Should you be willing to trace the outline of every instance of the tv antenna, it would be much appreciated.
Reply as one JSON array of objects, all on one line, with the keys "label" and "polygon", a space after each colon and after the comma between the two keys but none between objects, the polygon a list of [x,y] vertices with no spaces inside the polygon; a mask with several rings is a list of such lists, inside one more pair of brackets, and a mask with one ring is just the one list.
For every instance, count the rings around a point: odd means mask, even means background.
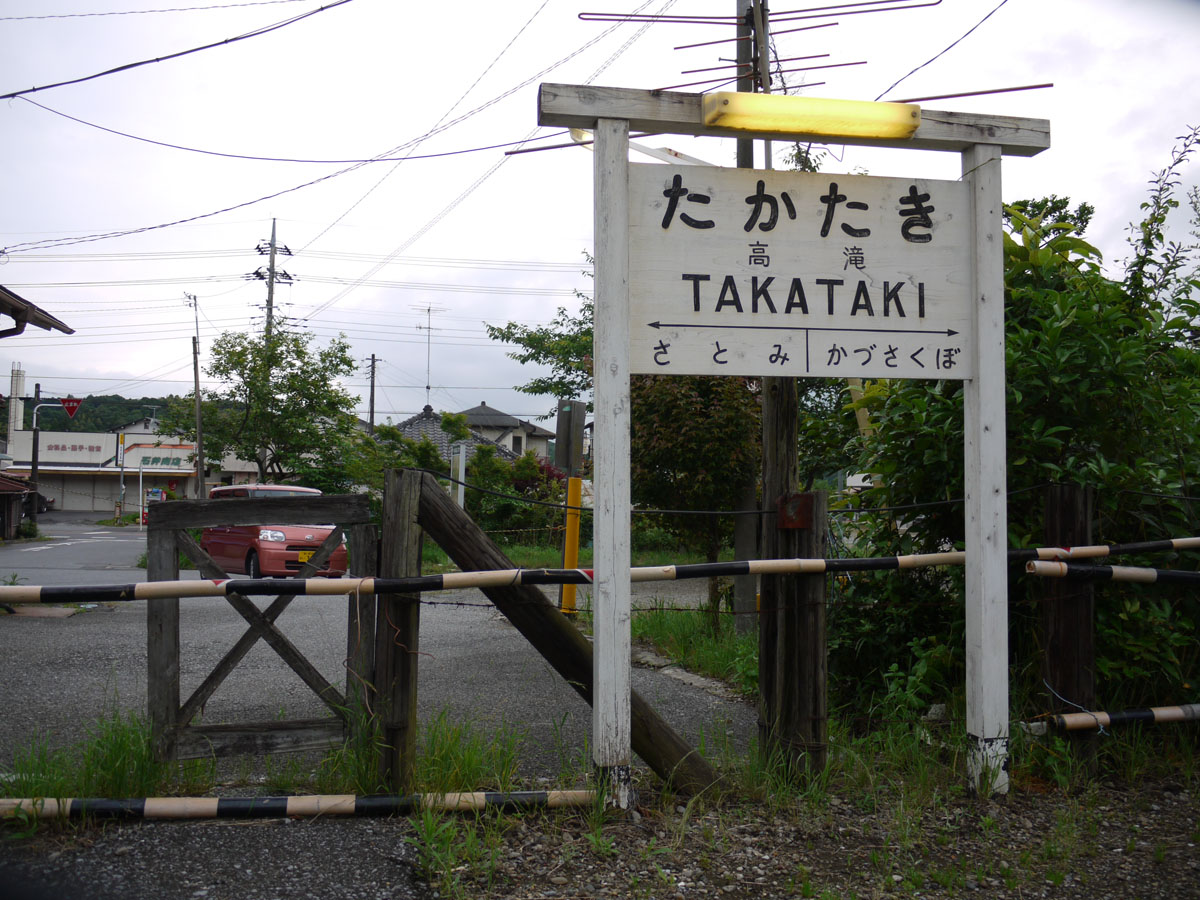
[{"label": "tv antenna", "polygon": [[426,393],[426,406],[431,406],[431,340],[432,334],[431,317],[433,312],[445,312],[448,308],[436,307],[429,305],[411,307],[419,312],[424,312],[427,320],[425,325],[417,324],[416,329],[425,330],[427,335],[427,368],[425,389]]}]

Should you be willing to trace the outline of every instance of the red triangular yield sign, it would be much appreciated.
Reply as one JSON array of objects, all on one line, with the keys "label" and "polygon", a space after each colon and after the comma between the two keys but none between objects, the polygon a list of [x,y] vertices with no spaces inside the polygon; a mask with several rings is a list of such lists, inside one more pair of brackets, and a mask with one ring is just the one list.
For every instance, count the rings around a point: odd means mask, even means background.
[{"label": "red triangular yield sign", "polygon": [[70,418],[73,418],[83,401],[79,398],[63,398],[59,401]]}]

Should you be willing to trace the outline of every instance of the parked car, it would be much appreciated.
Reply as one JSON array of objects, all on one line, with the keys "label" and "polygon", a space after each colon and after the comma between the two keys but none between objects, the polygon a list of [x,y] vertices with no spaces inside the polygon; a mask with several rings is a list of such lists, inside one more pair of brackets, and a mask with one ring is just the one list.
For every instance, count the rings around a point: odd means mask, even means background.
[{"label": "parked car", "polygon": [[[38,514],[44,513],[54,509],[55,499],[46,496],[40,493],[36,493],[37,511]],[[31,492],[24,494],[22,515],[25,517],[31,515],[34,501],[35,494]]]},{"label": "parked car", "polygon": [[[225,572],[245,574],[251,578],[293,576],[308,561],[334,529],[334,525],[252,525],[216,526],[203,529],[200,545]],[[255,498],[259,499],[321,495],[320,490],[286,485],[261,484],[220,485],[210,491],[210,499]],[[341,577],[347,570],[347,552],[344,541],[331,555],[327,565],[316,575]]]}]

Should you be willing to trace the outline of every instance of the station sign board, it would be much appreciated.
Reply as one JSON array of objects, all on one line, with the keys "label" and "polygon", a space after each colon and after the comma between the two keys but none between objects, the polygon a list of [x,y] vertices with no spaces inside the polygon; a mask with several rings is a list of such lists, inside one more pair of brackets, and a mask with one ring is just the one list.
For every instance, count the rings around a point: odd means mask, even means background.
[{"label": "station sign board", "polygon": [[921,378],[962,380],[973,377],[970,198],[967,184],[954,181],[683,166],[630,164],[630,371],[634,373],[861,378]]}]

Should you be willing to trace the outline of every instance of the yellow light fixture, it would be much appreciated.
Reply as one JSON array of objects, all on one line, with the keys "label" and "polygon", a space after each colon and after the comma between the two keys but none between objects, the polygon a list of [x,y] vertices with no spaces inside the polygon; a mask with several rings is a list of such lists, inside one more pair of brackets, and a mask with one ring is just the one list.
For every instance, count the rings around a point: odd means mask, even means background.
[{"label": "yellow light fixture", "polygon": [[920,125],[920,106],[912,104],[843,100],[741,92],[714,92],[703,96],[704,124],[737,130],[764,133],[891,139],[911,137]]}]

